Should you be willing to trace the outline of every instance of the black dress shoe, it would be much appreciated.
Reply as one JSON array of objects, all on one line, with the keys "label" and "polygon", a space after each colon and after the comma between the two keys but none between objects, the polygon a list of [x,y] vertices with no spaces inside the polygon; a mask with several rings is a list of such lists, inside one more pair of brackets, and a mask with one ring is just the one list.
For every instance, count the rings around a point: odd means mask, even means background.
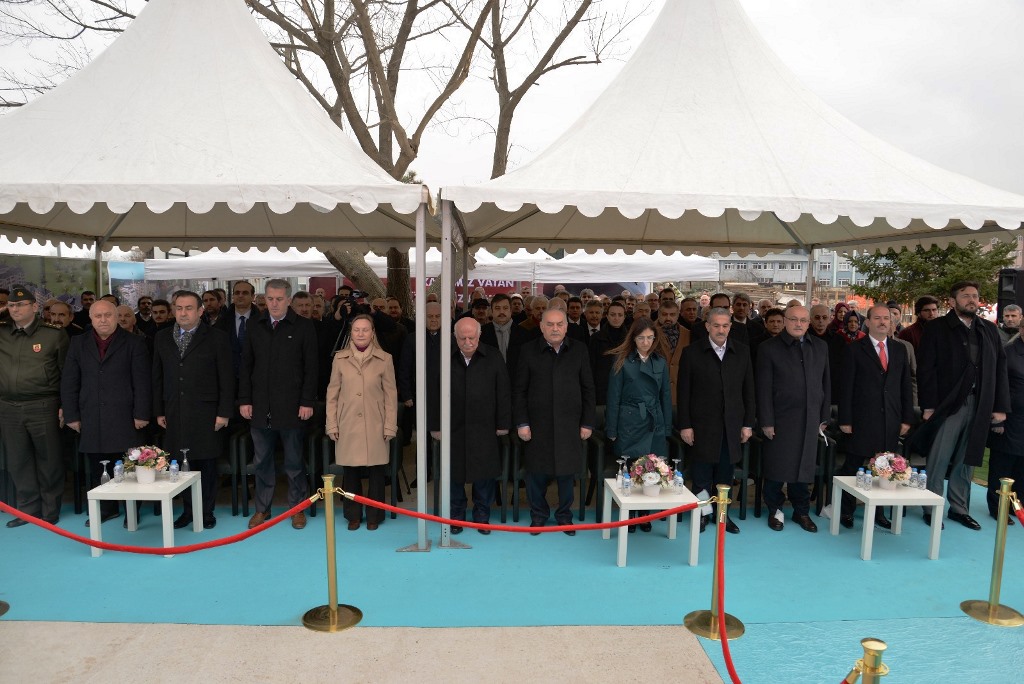
[{"label": "black dress shoe", "polygon": [[351,531],[358,530],[360,527],[360,521],[356,520],[357,521],[349,521],[347,527],[348,530]]},{"label": "black dress shoe", "polygon": [[27,524],[27,521],[20,518],[14,518],[6,523],[6,528],[15,528]]},{"label": "black dress shoe", "polygon": [[816,533],[817,529],[816,525],[808,515],[794,515],[792,520],[807,532]]},{"label": "black dress shoe", "polygon": [[216,517],[212,516],[204,516],[203,525],[204,529],[212,529],[216,527],[217,522]]},{"label": "black dress shoe", "polygon": [[451,534],[456,535],[460,534],[462,533],[464,528],[460,526],[456,526],[452,525],[450,529],[451,529]]},{"label": "black dress shoe", "polygon": [[[930,526],[932,522],[932,518],[931,514],[927,512],[923,514],[923,519],[926,524]],[[941,523],[941,529],[945,530],[944,529],[944,523]]]},{"label": "black dress shoe", "polygon": [[854,519],[853,515],[841,515],[839,521],[843,527],[848,529],[852,529],[854,525]]},{"label": "black dress shoe", "polygon": [[[546,524],[542,521],[535,521],[530,523],[530,527],[542,527]],[[531,536],[538,536],[541,532],[530,532]]]},{"label": "black dress shoe", "polygon": [[968,514],[957,513],[951,510],[948,514],[948,518],[953,521],[958,522],[969,529],[977,531],[981,529],[981,525]]},{"label": "black dress shoe", "polygon": [[773,515],[769,515],[767,523],[770,529],[774,531],[782,531],[784,527],[784,522],[780,520]]},{"label": "black dress shoe", "polygon": [[883,529],[890,530],[892,526],[891,522],[887,519],[881,511],[876,511],[875,520],[875,524]]},{"label": "black dress shoe", "polygon": [[[1007,526],[1013,526],[1015,523],[1015,516],[1011,513],[1009,513],[1007,521]],[[997,521],[997,514],[993,512],[990,512],[990,517]]]},{"label": "black dress shoe", "polygon": [[563,531],[565,535],[570,536],[575,536],[577,531],[573,530],[566,530],[564,531]]},{"label": "black dress shoe", "polygon": [[740,529],[728,516],[726,519],[726,532],[732,534],[738,534],[740,531]]},{"label": "black dress shoe", "polygon": [[707,526],[710,519],[710,515],[700,515],[700,523],[699,532],[702,533],[704,532]]},{"label": "black dress shoe", "polygon": [[492,532],[489,529],[477,528],[478,533],[479,533],[483,535],[488,535]]},{"label": "black dress shoe", "polygon": [[634,525],[629,525],[628,528],[628,533],[632,534],[636,532],[638,526]]},{"label": "black dress shoe", "polygon": [[652,522],[646,522],[639,525],[639,529],[643,532],[647,533],[651,532],[652,528]]},{"label": "black dress shoe", "polygon": [[174,529],[182,529],[193,523],[193,519],[191,514],[184,513],[176,519],[173,524]]}]

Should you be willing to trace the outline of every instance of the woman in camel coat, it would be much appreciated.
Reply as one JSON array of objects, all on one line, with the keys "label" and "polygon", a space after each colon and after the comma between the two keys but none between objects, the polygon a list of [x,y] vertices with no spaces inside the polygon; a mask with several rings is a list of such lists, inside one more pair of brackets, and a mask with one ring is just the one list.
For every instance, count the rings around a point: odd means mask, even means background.
[{"label": "woman in camel coat", "polygon": [[[397,394],[392,356],[380,349],[375,337],[373,322],[369,316],[359,315],[352,320],[348,345],[334,356],[326,400],[326,432],[336,443],[336,463],[344,467],[342,487],[347,491],[362,495],[362,478],[369,477],[368,498],[384,501],[386,469],[389,462],[389,442],[397,433]],[[347,499],[343,503],[349,530],[359,529],[363,507]],[[385,517],[382,509],[367,507],[367,530],[375,530]]]}]

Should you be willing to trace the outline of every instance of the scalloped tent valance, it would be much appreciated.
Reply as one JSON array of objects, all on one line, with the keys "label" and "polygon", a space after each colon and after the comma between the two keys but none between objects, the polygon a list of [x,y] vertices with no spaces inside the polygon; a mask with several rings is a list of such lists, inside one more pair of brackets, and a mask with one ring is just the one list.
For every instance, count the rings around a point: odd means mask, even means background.
[{"label": "scalloped tent valance", "polygon": [[1018,228],[1024,219],[1024,198],[929,164],[869,134],[832,109],[797,80],[766,45],[736,0],[674,0],[667,2],[649,34],[615,80],[580,119],[534,161],[506,175],[475,186],[442,188],[441,198],[455,203],[470,245],[556,249],[570,246],[639,249],[680,249],[697,253],[764,252],[801,246],[872,247],[957,242],[979,233]]},{"label": "scalloped tent valance", "polygon": [[366,156],[295,81],[241,2],[234,0],[151,0],[121,36],[87,66],[51,92],[0,119],[0,226],[7,235],[74,243],[186,249],[243,245],[290,247],[345,245],[347,249],[378,250],[415,243],[415,212],[428,198],[425,187],[397,182]]}]

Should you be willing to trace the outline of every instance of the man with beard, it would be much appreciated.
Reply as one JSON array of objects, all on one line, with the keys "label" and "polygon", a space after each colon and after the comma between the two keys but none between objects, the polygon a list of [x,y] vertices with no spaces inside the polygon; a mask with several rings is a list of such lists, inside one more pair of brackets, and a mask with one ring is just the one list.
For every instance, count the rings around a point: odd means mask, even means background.
[{"label": "man with beard", "polygon": [[809,516],[810,484],[815,474],[818,436],[830,418],[830,379],[826,344],[808,332],[811,316],[805,307],[798,305],[787,309],[785,313],[785,330],[759,347],[756,375],[757,412],[760,426],[765,438],[763,449],[764,498],[769,510],[768,525],[774,532],[783,530],[784,518],[781,509],[784,500],[782,488],[785,483],[793,509],[793,521],[810,533],[818,530]]},{"label": "man with beard", "polygon": [[505,363],[509,378],[513,387],[519,359],[520,346],[531,338],[529,334],[514,322],[512,310],[512,299],[507,295],[499,293],[494,296],[491,302],[491,309],[492,321],[481,328],[480,343],[498,349]]},{"label": "man with beard", "polygon": [[661,303],[658,312],[658,324],[665,336],[668,353],[669,375],[670,379],[673,405],[675,407],[677,401],[678,379],[681,358],[684,350],[690,343],[690,332],[678,323],[679,309],[675,302],[667,300]]},{"label": "man with beard", "polygon": [[152,310],[153,298],[147,295],[139,296],[137,303],[136,324],[135,328],[149,337],[155,330],[156,325],[152,318]]},{"label": "man with beard", "polygon": [[[948,467],[952,466],[949,481],[949,518],[973,530],[981,530],[980,524],[969,515],[970,489],[974,466],[981,465],[988,435],[992,426],[1002,426],[1010,406],[1006,358],[996,326],[977,315],[980,301],[978,283],[962,280],[951,287],[948,314],[926,324],[919,351],[918,382],[919,398],[924,420],[935,425],[935,434],[927,459],[928,489],[939,495],[944,495],[943,479]],[[925,519],[930,523],[930,513],[925,513]]]},{"label": "man with beard", "polygon": [[1022,311],[1021,307],[1015,304],[1010,304],[1001,309],[1002,320],[998,327],[1001,338],[1004,344],[1008,342],[1019,332],[1022,316]]},{"label": "man with beard", "polygon": [[74,337],[85,332],[84,329],[74,322],[71,307],[66,302],[58,301],[51,305],[48,322],[55,326],[63,328],[69,337]]}]

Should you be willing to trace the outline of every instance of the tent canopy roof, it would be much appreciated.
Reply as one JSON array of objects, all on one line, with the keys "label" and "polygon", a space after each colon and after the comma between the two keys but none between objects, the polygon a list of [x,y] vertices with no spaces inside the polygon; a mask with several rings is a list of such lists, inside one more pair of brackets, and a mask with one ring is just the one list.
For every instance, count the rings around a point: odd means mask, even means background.
[{"label": "tent canopy roof", "polygon": [[106,244],[192,248],[243,244],[298,246],[353,240],[365,250],[414,243],[413,213],[425,198],[424,188],[395,181],[365,155],[310,97],[288,71],[242,3],[235,0],[153,0],[104,52],[59,87],[0,120],[0,225],[10,234],[84,243],[111,234]]},{"label": "tent canopy roof", "polygon": [[804,87],[771,51],[736,0],[675,0],[667,2],[649,34],[617,77],[578,122],[532,162],[501,177],[476,186],[442,188],[442,199],[452,200],[463,216],[469,244],[555,248],[571,245],[650,250],[666,247],[724,254],[734,250],[764,252],[801,245],[874,247],[882,240],[894,245],[945,241],[980,229],[1017,228],[1024,217],[1024,198],[927,163],[875,137],[853,124]]}]

